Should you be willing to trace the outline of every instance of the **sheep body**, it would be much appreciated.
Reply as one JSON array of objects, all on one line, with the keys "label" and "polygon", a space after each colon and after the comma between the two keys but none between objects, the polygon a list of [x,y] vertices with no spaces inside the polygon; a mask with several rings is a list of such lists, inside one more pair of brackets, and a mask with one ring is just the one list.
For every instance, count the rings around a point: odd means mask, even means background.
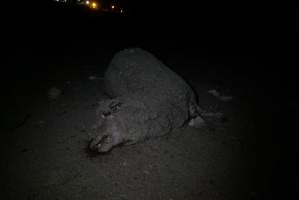
[{"label": "sheep body", "polygon": [[109,151],[112,147],[121,143],[126,144],[132,144],[152,137],[161,136],[169,133],[173,130],[182,126],[191,119],[199,116],[199,108],[196,102],[196,96],[192,89],[183,79],[150,53],[140,48],[135,48],[131,49],[126,49],[115,54],[106,71],[104,79],[105,87],[105,91],[110,98],[99,102],[98,112],[98,122],[97,135],[90,144],[91,148],[101,152]]}]

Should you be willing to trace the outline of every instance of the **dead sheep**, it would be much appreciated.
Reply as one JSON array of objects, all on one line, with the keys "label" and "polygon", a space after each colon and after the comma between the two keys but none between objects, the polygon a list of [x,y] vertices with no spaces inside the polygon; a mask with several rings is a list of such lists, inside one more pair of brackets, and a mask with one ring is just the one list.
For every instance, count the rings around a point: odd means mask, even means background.
[{"label": "dead sheep", "polygon": [[143,141],[149,138],[165,135],[189,122],[189,125],[195,126],[203,121],[199,114],[200,110],[196,100],[196,96],[194,92],[191,88],[183,79],[150,53],[140,48],[132,48],[123,50],[115,54],[106,71],[104,77],[105,91],[110,98],[100,101],[97,111],[96,135],[90,142],[89,147],[91,150],[99,152],[108,152],[114,147],[121,144],[128,145]]}]

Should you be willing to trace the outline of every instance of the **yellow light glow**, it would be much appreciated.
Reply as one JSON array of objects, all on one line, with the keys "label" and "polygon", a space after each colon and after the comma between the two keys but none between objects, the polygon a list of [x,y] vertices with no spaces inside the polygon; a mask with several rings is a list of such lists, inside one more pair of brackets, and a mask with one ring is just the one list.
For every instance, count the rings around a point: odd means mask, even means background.
[{"label": "yellow light glow", "polygon": [[97,8],[97,5],[94,1],[91,5],[92,8],[95,9]]},{"label": "yellow light glow", "polygon": [[87,0],[85,3],[88,5],[90,4],[90,1]]},{"label": "yellow light glow", "polygon": [[112,6],[111,6],[113,10],[115,7],[113,4]]}]

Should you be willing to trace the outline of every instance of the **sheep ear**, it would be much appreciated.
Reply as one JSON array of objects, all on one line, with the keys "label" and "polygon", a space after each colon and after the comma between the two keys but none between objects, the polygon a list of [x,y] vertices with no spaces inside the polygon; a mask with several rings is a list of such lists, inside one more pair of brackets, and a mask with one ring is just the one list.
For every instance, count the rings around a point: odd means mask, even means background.
[{"label": "sheep ear", "polygon": [[109,108],[110,108],[112,112],[117,112],[120,108],[122,104],[122,103],[118,101],[114,101],[109,104]]}]

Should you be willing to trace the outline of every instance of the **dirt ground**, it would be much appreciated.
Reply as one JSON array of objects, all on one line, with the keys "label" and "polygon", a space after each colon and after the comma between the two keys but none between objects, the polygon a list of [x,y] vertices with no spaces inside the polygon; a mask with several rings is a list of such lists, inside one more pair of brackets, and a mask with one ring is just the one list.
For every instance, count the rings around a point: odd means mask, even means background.
[{"label": "dirt ground", "polygon": [[[228,67],[229,63],[223,58],[204,57],[194,50],[180,56],[174,52],[163,53],[156,51],[157,56],[186,80],[198,94],[200,105],[207,110],[224,113],[224,120],[208,120],[206,125],[198,129],[185,127],[165,137],[150,140],[134,145],[117,147],[108,154],[95,156],[87,153],[86,148],[95,119],[95,109],[99,100],[104,97],[102,75],[115,49],[111,49],[105,53],[99,53],[92,61],[88,58],[79,62],[60,60],[47,62],[46,58],[39,58],[47,67],[35,69],[27,73],[25,78],[16,82],[23,74],[9,74],[8,76],[17,76],[8,83],[6,104],[2,104],[1,129],[2,175],[1,188],[7,199],[20,199],[33,200],[52,199],[61,200],[92,199],[131,200],[136,199],[187,200],[200,199],[204,200],[253,199],[263,199],[263,191],[267,190],[267,175],[262,176],[264,168],[259,162],[265,153],[259,151],[258,136],[264,131],[259,124],[260,116],[258,108],[263,107],[263,101],[257,107],[254,90],[256,86],[241,69],[236,71]],[[234,98],[230,101],[225,103],[207,92],[212,89],[222,90]],[[241,58],[235,65],[247,65],[247,70],[252,65],[258,65],[250,58]],[[54,86],[63,92],[55,99],[49,98],[48,92]]]}]

